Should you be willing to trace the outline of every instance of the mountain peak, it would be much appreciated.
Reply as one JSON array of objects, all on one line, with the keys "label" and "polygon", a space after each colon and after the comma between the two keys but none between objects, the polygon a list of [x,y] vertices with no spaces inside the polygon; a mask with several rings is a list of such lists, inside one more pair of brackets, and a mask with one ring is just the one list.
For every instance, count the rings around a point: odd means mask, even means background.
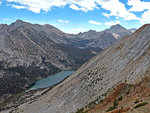
[{"label": "mountain peak", "polygon": [[115,37],[119,38],[123,38],[122,37],[130,35],[132,32],[129,30],[128,30],[119,24],[117,24],[110,27],[110,28],[105,30],[105,32],[107,32],[112,33]]},{"label": "mountain peak", "polygon": [[123,27],[119,24],[118,24],[111,26],[110,30],[111,29],[116,29],[125,28]]},{"label": "mountain peak", "polygon": [[20,25],[23,24],[27,23],[22,20],[19,19],[17,20],[13,23],[12,24]]},{"label": "mountain peak", "polygon": [[10,25],[16,27],[27,24],[28,23],[19,19],[17,20],[15,20],[17,21],[13,23]]},{"label": "mountain peak", "polygon": [[15,21],[17,22],[15,23],[23,23],[25,22],[20,19],[19,19]]},{"label": "mountain peak", "polygon": [[96,30],[89,30],[89,32],[96,32]]}]

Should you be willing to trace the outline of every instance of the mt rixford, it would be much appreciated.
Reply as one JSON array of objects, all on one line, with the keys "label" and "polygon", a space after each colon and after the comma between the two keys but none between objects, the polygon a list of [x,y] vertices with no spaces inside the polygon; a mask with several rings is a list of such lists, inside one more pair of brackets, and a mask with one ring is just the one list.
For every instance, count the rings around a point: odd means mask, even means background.
[{"label": "mt rixford", "polygon": [[27,113],[72,113],[77,111],[77,109],[83,108],[87,108],[94,104],[98,103],[105,98],[106,95],[117,85],[122,82],[132,83],[139,78],[144,76],[149,72],[150,66],[150,25],[145,25],[141,27],[141,28],[131,35],[123,38],[118,41],[113,45],[101,52],[96,56],[92,58],[89,62],[86,63],[80,68],[71,76],[39,98],[32,103],[28,102],[23,103],[12,112],[14,113],[18,112]]}]

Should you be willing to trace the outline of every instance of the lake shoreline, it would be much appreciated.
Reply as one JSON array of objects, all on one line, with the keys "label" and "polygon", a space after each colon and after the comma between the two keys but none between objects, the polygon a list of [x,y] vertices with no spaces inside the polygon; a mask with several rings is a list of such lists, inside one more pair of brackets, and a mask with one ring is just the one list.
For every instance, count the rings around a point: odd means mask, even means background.
[{"label": "lake shoreline", "polygon": [[64,70],[64,71],[59,72],[53,75],[51,75],[47,77],[40,80],[38,80],[30,85],[27,90],[28,91],[40,89],[44,89],[50,87],[54,85],[56,85],[60,83],[73,74],[75,71],[68,70]]}]

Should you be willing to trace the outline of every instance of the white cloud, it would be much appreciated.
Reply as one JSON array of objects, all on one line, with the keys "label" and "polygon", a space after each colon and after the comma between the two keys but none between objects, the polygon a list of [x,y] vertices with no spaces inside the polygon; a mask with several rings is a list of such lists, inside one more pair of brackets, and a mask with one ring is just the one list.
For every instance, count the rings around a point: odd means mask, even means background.
[{"label": "white cloud", "polygon": [[71,4],[69,7],[74,10],[78,10],[76,11],[81,10],[86,12],[88,11],[84,8],[80,8],[76,5],[75,4]]},{"label": "white cloud", "polygon": [[116,19],[118,19],[120,18],[116,16]]},{"label": "white cloud", "polygon": [[61,7],[66,5],[68,3],[64,0],[7,0],[8,2],[13,3],[14,2],[20,4],[22,6],[26,7],[26,9],[33,11],[35,13],[40,13],[41,10],[44,10],[46,12],[50,10],[52,6]]},{"label": "white cloud", "polygon": [[[35,13],[40,13],[41,11],[42,10],[46,12],[50,11],[52,7],[62,7],[68,5],[71,9],[79,11],[79,10],[82,11],[86,12],[89,11],[96,9],[98,9],[102,8],[106,10],[110,11],[110,13],[103,12],[102,14],[107,17],[115,16],[116,17],[120,19],[129,20],[133,20],[148,21],[146,20],[150,17],[147,15],[146,17],[146,14],[150,11],[144,12],[142,16],[142,20],[134,14],[134,12],[148,10],[150,10],[150,2],[143,2],[139,0],[128,0],[128,5],[132,6],[130,10],[127,10],[127,9],[123,3],[119,0],[5,0],[11,4],[12,6],[13,7],[19,9],[26,8],[26,9],[34,12]],[[18,4],[16,6],[12,5],[14,3]]]},{"label": "white cloud", "polygon": [[87,11],[92,10],[96,8],[97,8],[96,0],[65,0],[68,1],[72,1],[69,3],[73,4],[77,4],[76,5],[80,6],[81,10],[84,9],[84,11]]},{"label": "white cloud", "polygon": [[143,24],[150,23],[150,8],[149,10],[144,12],[140,20],[141,23]]},{"label": "white cloud", "polygon": [[10,5],[14,8],[19,9],[25,9],[26,7],[25,6],[15,5]]},{"label": "white cloud", "polygon": [[57,20],[60,22],[65,23],[69,23],[69,21],[65,20]]},{"label": "white cloud", "polygon": [[7,18],[2,19],[5,21],[6,21],[10,20]]},{"label": "white cloud", "polygon": [[46,12],[50,10],[53,6],[58,7],[62,7],[67,5],[68,4],[71,6],[69,7],[75,10],[81,10],[86,12],[86,11],[95,9],[96,8],[97,8],[96,0],[6,0],[10,3],[13,3],[14,2],[20,5],[25,7],[25,8],[34,12],[35,13],[40,13],[41,10],[44,10]]},{"label": "white cloud", "polygon": [[120,21],[112,21],[110,22],[106,22],[105,25],[110,26],[118,24],[120,24]]},{"label": "white cloud", "polygon": [[128,3],[126,3],[132,7],[128,10],[134,12],[140,12],[144,11],[144,12],[139,20],[140,20],[140,23],[145,24],[146,23],[150,23],[150,2],[146,2],[138,0],[128,0]]},{"label": "white cloud", "polygon": [[89,23],[96,25],[102,25],[102,23],[91,20],[89,20]]},{"label": "white cloud", "polygon": [[0,6],[2,4],[1,0],[0,2]]},{"label": "white cloud", "polygon": [[108,18],[110,18],[110,14],[104,13],[101,14]]},{"label": "white cloud", "polygon": [[126,20],[129,20],[138,19],[135,14],[128,12],[125,6],[125,5],[118,0],[6,0],[11,3],[15,2],[21,5],[20,7],[19,6],[15,8],[18,8],[25,8],[32,11],[36,13],[40,13],[41,10],[44,10],[46,12],[50,10],[53,6],[60,7],[66,6],[68,4],[70,5],[68,6],[74,10],[80,10],[86,12],[90,10],[94,10],[96,7],[98,10],[100,5],[102,8],[107,10],[111,12],[109,13],[103,13],[103,15],[108,17],[113,16],[121,17]]},{"label": "white cloud", "polygon": [[124,19],[125,20],[137,20],[138,19],[135,14],[129,12],[126,8],[124,4],[118,0],[106,0],[108,1],[104,0],[106,1],[98,0],[97,0],[98,4],[99,4],[103,7],[102,8],[107,10],[111,12],[109,13],[103,13],[103,15],[107,17],[114,16],[120,17]]},{"label": "white cloud", "polygon": [[[130,11],[137,12],[141,12],[147,9],[150,9],[150,2],[146,2],[138,0],[128,0],[128,3],[127,4],[131,6],[133,6],[128,10]],[[140,6],[140,7],[139,8],[139,6]]]}]

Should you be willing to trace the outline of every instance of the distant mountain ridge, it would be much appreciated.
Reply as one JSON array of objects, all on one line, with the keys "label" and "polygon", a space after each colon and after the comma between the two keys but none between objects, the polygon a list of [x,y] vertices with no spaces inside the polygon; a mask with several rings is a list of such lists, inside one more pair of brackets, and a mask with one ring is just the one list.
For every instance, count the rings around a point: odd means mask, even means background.
[{"label": "distant mountain ridge", "polygon": [[[44,33],[44,34],[54,42],[58,44],[64,44],[76,47],[89,48],[91,44],[89,43],[93,43],[97,41],[99,41],[96,43],[104,43],[106,44],[105,47],[102,46],[104,45],[98,46],[94,46],[94,48],[102,48],[106,48],[113,44],[116,40],[123,37],[132,34],[132,32],[131,31],[126,29],[120,25],[118,24],[111,27],[110,28],[100,32],[96,32],[95,30],[91,30],[86,32],[77,34],[75,35],[67,34],[52,26],[47,24],[43,25],[33,24],[31,25],[30,23],[22,21],[23,20],[17,20],[17,21],[11,24],[7,30],[7,32],[12,30],[20,26],[27,25],[34,28],[40,32]],[[108,34],[108,33],[112,34],[111,39],[109,35],[109,38],[111,40],[104,39],[106,40],[101,40],[105,38],[103,38],[106,33]],[[0,27],[2,32],[9,26],[7,25],[1,25],[1,27]],[[115,41],[114,39],[115,37],[116,39]],[[108,46],[107,44],[108,42]]]},{"label": "distant mountain ridge", "polygon": [[[110,28],[103,31],[98,32],[94,30],[91,30],[86,32],[80,33],[76,35],[73,35],[72,42],[73,47],[74,45],[79,47],[86,48],[91,47],[98,48],[96,47],[104,49],[115,43],[118,39],[122,38],[122,37],[131,35],[133,33],[129,30],[128,30],[120,25],[118,24],[116,25],[110,27]],[[82,44],[81,44],[77,42],[82,42]]]}]

